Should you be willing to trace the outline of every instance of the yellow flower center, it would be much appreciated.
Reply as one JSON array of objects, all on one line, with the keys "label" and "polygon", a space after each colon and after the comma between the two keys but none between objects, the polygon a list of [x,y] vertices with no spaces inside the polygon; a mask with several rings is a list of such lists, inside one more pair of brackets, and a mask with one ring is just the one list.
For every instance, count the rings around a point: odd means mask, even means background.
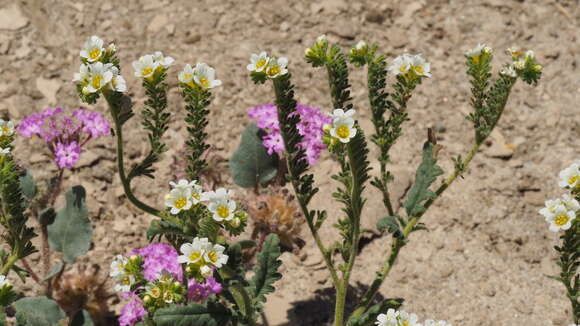
[{"label": "yellow flower center", "polygon": [[213,263],[217,262],[218,258],[218,253],[215,251],[211,251],[208,253],[208,257],[212,263]]},{"label": "yellow flower center", "polygon": [[422,75],[424,72],[424,68],[421,66],[418,66],[414,67],[414,68],[417,73]]},{"label": "yellow flower center", "polygon": [[92,87],[97,90],[100,89],[101,85],[101,84],[103,77],[102,75],[95,75],[93,78],[92,83]]},{"label": "yellow flower center", "polygon": [[349,137],[350,133],[349,127],[345,125],[340,125],[336,130],[336,132],[339,137],[339,138],[344,139]]},{"label": "yellow flower center", "polygon": [[179,197],[175,202],[175,204],[174,204],[177,209],[181,209],[185,207],[187,203],[187,199],[184,197]]},{"label": "yellow flower center", "polygon": [[172,302],[173,300],[173,294],[172,294],[168,292],[167,291],[164,295],[164,301],[168,302]]},{"label": "yellow flower center", "polygon": [[401,65],[399,69],[400,73],[403,73],[407,70],[408,66],[409,65]]},{"label": "yellow flower center", "polygon": [[269,76],[273,76],[278,75],[281,71],[280,67],[276,65],[272,65],[274,66],[269,67],[267,73]]},{"label": "yellow flower center", "polygon": [[255,65],[256,68],[259,69],[263,67],[264,67],[264,64],[265,66],[267,62],[265,58],[261,58],[258,60],[257,61]]},{"label": "yellow flower center", "polygon": [[191,80],[193,76],[191,76],[193,75],[189,73],[185,73],[183,76],[183,78],[186,82],[187,81]]},{"label": "yellow flower center", "polygon": [[559,215],[554,219],[554,223],[558,226],[560,227],[565,225],[568,222],[569,218],[567,215]]},{"label": "yellow flower center", "polygon": [[230,212],[229,213],[229,208],[227,206],[221,205],[222,206],[218,206],[217,211],[218,216],[225,219],[226,218],[228,217]]},{"label": "yellow flower center", "polygon": [[141,71],[142,76],[146,76],[152,73],[153,73],[153,69],[150,67],[145,67],[142,71],[142,73]]},{"label": "yellow flower center", "polygon": [[201,77],[199,80],[200,85],[205,88],[209,87],[210,85],[210,83],[208,79],[204,77]]},{"label": "yellow flower center", "polygon": [[199,260],[200,256],[201,258],[201,253],[197,251],[193,251],[195,252],[192,252],[189,256],[190,261],[194,262],[198,260]]},{"label": "yellow flower center", "polygon": [[407,321],[402,321],[402,324],[400,325],[405,326],[410,326],[410,323]]},{"label": "yellow flower center", "polygon": [[7,134],[11,131],[10,130],[7,126],[3,126],[5,127],[2,127],[2,133]]},{"label": "yellow flower center", "polygon": [[480,60],[480,55],[476,55],[472,57],[472,59],[473,63],[478,64]]},{"label": "yellow flower center", "polygon": [[131,283],[131,281],[129,277],[127,276],[126,276],[121,280],[121,284],[124,285],[130,285]]},{"label": "yellow flower center", "polygon": [[577,182],[579,178],[576,174],[574,177],[573,175],[570,179],[569,177],[568,184],[571,185]]},{"label": "yellow flower center", "polygon": [[150,295],[154,298],[159,298],[161,295],[161,290],[157,287],[155,287],[150,290]]},{"label": "yellow flower center", "polygon": [[89,58],[93,60],[95,60],[100,57],[101,53],[101,52],[99,48],[93,48],[93,49],[89,51]]},{"label": "yellow flower center", "polygon": [[197,193],[193,192],[192,194],[192,198],[196,199],[198,202],[201,198],[201,197],[199,193]]}]

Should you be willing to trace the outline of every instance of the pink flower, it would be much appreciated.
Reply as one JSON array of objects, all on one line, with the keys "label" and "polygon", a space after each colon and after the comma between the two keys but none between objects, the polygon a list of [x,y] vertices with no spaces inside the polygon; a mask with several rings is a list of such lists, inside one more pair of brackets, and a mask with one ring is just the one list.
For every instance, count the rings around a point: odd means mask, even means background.
[{"label": "pink flower", "polygon": [[81,147],[76,143],[78,142],[74,141],[68,144],[57,143],[54,152],[55,158],[57,165],[61,168],[72,168],[80,158]]},{"label": "pink flower", "polygon": [[141,249],[134,249],[132,253],[137,254],[142,256],[144,261],[143,268],[143,276],[149,281],[155,281],[164,269],[173,275],[175,279],[182,280],[183,275],[181,266],[178,262],[178,253],[171,245],[163,243],[153,243]]},{"label": "pink flower", "polygon": [[142,320],[148,313],[144,307],[142,302],[136,294],[130,293],[126,297],[131,298],[129,302],[124,305],[121,309],[121,315],[118,319],[120,326],[134,326],[138,322]]},{"label": "pink flower", "polygon": [[222,290],[222,285],[216,281],[214,277],[208,277],[204,283],[199,283],[195,281],[197,280],[192,279],[188,281],[188,299],[196,302],[200,303],[206,299],[211,295],[220,293]]}]

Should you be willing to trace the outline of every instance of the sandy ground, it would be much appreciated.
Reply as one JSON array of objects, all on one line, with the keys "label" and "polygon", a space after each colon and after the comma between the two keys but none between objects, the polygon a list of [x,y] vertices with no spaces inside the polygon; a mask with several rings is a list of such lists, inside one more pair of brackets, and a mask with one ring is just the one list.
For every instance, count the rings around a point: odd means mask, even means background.
[{"label": "sandy ground", "polygon": [[[331,110],[325,74],[309,67],[302,59],[304,48],[323,32],[347,49],[361,39],[377,43],[390,58],[405,52],[422,53],[432,64],[433,78],[422,85],[410,103],[410,122],[406,123],[405,136],[393,149],[393,167],[398,176],[394,186],[395,197],[402,197],[412,181],[428,126],[438,128],[442,146],[441,164],[449,174],[452,167],[451,157],[468,151],[473,138],[470,124],[463,118],[470,109],[462,52],[481,41],[496,48],[496,68],[507,59],[502,50],[513,45],[534,49],[545,68],[544,78],[536,89],[518,83],[491,144],[479,153],[465,178],[452,186],[423,219],[431,231],[415,233],[380,293],[386,297],[405,297],[405,309],[426,318],[446,319],[456,325],[474,326],[501,325],[557,326],[568,325],[569,305],[560,284],[546,277],[557,272],[553,249],[558,235],[551,233],[537,212],[546,198],[558,196],[557,172],[579,156],[574,146],[580,137],[578,106],[580,101],[578,28],[580,13],[577,1],[401,1],[242,1],[81,1],[1,0],[0,9],[0,114],[15,120],[53,104],[74,108],[81,106],[70,81],[78,66],[78,52],[85,39],[94,33],[118,45],[125,78],[140,111],[143,92],[129,64],[143,54],[159,50],[177,59],[177,67],[202,60],[215,67],[224,85],[214,92],[209,129],[214,154],[228,158],[237,146],[240,133],[248,122],[245,112],[250,106],[273,101],[271,88],[253,86],[245,69],[249,54],[263,50],[289,57],[299,102]],[[76,170],[67,172],[66,186],[82,183],[88,190],[90,212],[94,227],[94,247],[82,261],[108,266],[112,256],[146,244],[144,232],[151,219],[126,202],[114,166],[114,147],[111,138],[91,143]],[[307,244],[302,250],[303,262],[290,252],[282,255],[284,275],[267,307],[269,325],[326,325],[331,319],[329,279],[307,230],[302,231]],[[154,181],[138,180],[135,185],[137,195],[160,207],[168,181],[172,179],[171,163],[183,147],[184,137],[182,104],[172,75],[170,97],[172,123],[165,139],[171,147]],[[373,240],[363,249],[352,279],[368,285],[390,246],[388,236]],[[42,180],[55,171],[40,141],[19,140],[16,156]],[[334,184],[327,173],[338,168],[326,155],[314,169],[323,192],[315,200],[333,216],[339,212],[329,201]],[[138,117],[128,124],[127,165],[140,159],[148,150]],[[359,109],[362,126],[371,128],[362,70],[351,73],[355,107]],[[372,227],[384,213],[377,192],[370,188],[365,193],[371,198],[364,211],[364,227]],[[338,238],[329,221],[321,233],[328,242]],[[224,177],[224,185],[232,188],[230,176]],[[102,101],[93,108],[106,112]],[[240,197],[245,197],[244,189],[236,189]]]}]

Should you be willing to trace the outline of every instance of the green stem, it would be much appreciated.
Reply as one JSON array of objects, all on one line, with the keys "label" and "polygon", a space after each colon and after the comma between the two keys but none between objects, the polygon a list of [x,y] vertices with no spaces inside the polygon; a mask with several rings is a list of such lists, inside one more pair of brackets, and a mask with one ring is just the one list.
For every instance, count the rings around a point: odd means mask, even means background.
[{"label": "green stem", "polygon": [[3,265],[1,270],[0,271],[0,275],[2,275],[6,276],[13,266],[18,260],[18,255],[14,254],[13,254],[9,256],[5,264]]},{"label": "green stem", "polygon": [[[391,270],[397,259],[401,248],[405,245],[404,241],[394,237],[391,248],[391,252],[389,256],[382,266],[381,270],[377,273],[377,277],[373,282],[356,309],[353,313],[353,316],[358,316],[365,312],[371,304],[379,289]],[[413,230],[420,219],[429,208],[456,179],[463,171],[458,170],[456,169],[435,192],[436,196],[429,200],[425,204],[425,211],[417,216],[411,218],[402,232],[404,240]],[[475,143],[463,162],[463,166],[467,167],[479,149],[479,144]]]},{"label": "green stem", "polygon": [[393,207],[391,201],[390,194],[388,188],[388,180],[386,176],[386,163],[382,161],[380,163],[380,174],[382,179],[383,187],[382,191],[383,197],[383,203],[384,205],[387,209],[388,213],[391,217],[395,215]]}]

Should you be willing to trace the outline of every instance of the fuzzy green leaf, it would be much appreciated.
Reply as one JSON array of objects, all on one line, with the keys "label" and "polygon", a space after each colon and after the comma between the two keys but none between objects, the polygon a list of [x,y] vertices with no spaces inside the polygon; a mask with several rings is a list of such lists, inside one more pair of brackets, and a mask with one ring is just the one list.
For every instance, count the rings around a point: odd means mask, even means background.
[{"label": "fuzzy green leaf", "polygon": [[52,279],[62,271],[64,267],[64,263],[61,261],[60,260],[57,264],[52,267],[52,268],[42,281],[45,282]]},{"label": "fuzzy green leaf", "polygon": [[56,302],[46,297],[36,297],[32,298],[23,298],[15,302],[13,305],[16,310],[16,317],[19,325],[28,326],[53,326],[57,324],[66,317],[65,313],[61,310]]},{"label": "fuzzy green leaf", "polygon": [[174,306],[157,310],[153,318],[153,320],[157,326],[223,326],[227,325],[231,317],[228,311],[222,304],[209,302],[206,304],[190,303],[186,306]]},{"label": "fuzzy green leaf", "polygon": [[78,256],[85,254],[90,249],[92,230],[85,202],[86,192],[82,186],[76,186],[65,193],[66,203],[65,207],[58,212],[54,223],[48,227],[48,236],[51,247],[55,250],[63,253],[65,262],[72,264]]},{"label": "fuzzy green leaf", "polygon": [[230,166],[234,182],[242,187],[250,188],[268,181],[275,177],[278,169],[278,158],[276,154],[270,155],[267,152],[258,134],[260,129],[254,124],[249,124],[242,134],[240,145],[230,160]]},{"label": "fuzzy green leaf", "polygon": [[380,219],[377,223],[377,228],[380,232],[389,231],[387,232],[394,234],[392,235],[398,238],[402,238],[403,234],[402,233],[401,227],[399,224],[398,219],[400,219],[400,217],[396,216],[388,216]]},{"label": "fuzzy green leaf", "polygon": [[255,269],[255,274],[253,278],[250,282],[250,286],[254,295],[255,303],[266,302],[266,298],[265,295],[274,292],[275,288],[271,285],[283,276],[277,271],[282,263],[278,258],[281,254],[280,249],[280,240],[276,234],[270,234],[267,238],[263,246],[262,250],[257,256],[257,266]]},{"label": "fuzzy green leaf", "polygon": [[391,308],[396,310],[402,305],[404,300],[400,298],[394,299],[386,299],[370,307],[366,312],[359,316],[352,316],[348,319],[347,326],[370,326],[375,324],[378,314],[385,313]]},{"label": "fuzzy green leaf", "polygon": [[425,211],[426,209],[423,205],[424,202],[434,197],[435,193],[429,189],[432,184],[437,178],[439,176],[443,174],[443,170],[436,164],[438,160],[434,157],[433,148],[433,144],[430,142],[426,142],[423,147],[423,154],[422,163],[420,164],[416,174],[415,182],[409,192],[406,200],[404,204],[408,217],[417,216]]},{"label": "fuzzy green leaf", "polygon": [[29,200],[31,200],[36,196],[37,192],[37,188],[33,178],[29,171],[27,170],[25,174],[21,175],[19,179],[20,181],[20,186],[22,194]]}]

